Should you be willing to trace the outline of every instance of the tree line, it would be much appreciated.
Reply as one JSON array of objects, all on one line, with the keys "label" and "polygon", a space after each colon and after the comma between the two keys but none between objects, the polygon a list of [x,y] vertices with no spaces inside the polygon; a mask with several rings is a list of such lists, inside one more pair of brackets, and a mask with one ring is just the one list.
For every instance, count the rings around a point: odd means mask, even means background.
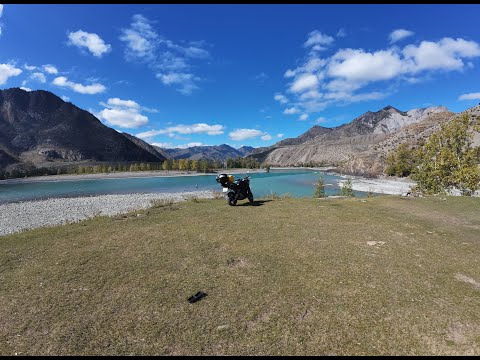
[{"label": "tree line", "polygon": [[225,161],[203,159],[199,160],[181,159],[166,160],[161,162],[123,163],[111,163],[87,165],[81,165],[73,164],[65,165],[55,164],[50,167],[37,167],[32,163],[28,163],[8,170],[0,169],[0,179],[6,179],[50,175],[73,174],[90,174],[120,172],[153,171],[163,170],[190,171],[202,172],[206,173],[215,169],[230,168],[247,168],[251,169],[256,168],[260,168],[262,164],[255,159],[249,158],[248,159],[237,157],[239,158],[230,158]]}]

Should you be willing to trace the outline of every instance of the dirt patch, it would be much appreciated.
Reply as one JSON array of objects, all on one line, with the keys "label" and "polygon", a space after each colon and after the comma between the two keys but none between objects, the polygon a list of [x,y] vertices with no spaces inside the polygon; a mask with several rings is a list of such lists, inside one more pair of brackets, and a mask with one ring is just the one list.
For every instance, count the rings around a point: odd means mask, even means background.
[{"label": "dirt patch", "polygon": [[367,245],[370,246],[380,245],[384,245],[386,243],[383,241],[367,241]]},{"label": "dirt patch", "polygon": [[249,265],[249,263],[246,258],[242,257],[237,257],[239,258],[231,258],[227,260],[227,266],[230,268],[241,268],[248,267]]},{"label": "dirt patch", "polygon": [[463,274],[459,273],[458,272],[455,276],[455,278],[459,281],[461,281],[469,284],[473,286],[476,290],[480,290],[480,282],[476,281],[476,280],[469,277]]}]

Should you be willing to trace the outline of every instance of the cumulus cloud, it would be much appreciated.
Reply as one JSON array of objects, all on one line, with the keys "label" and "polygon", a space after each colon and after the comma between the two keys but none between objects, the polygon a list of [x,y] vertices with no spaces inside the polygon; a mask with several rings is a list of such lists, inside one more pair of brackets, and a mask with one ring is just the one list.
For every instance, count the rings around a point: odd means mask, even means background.
[{"label": "cumulus cloud", "polygon": [[324,34],[317,30],[315,30],[309,33],[307,41],[304,43],[304,47],[310,47],[314,50],[316,51],[320,51],[326,49],[326,47],[330,45],[334,42],[334,38],[325,34]]},{"label": "cumulus cloud", "polygon": [[261,136],[261,139],[265,141],[268,141],[272,139],[272,136],[268,134]]},{"label": "cumulus cloud", "polygon": [[461,100],[480,100],[480,92],[478,93],[469,93],[461,95],[458,99]]},{"label": "cumulus cloud", "polygon": [[43,65],[43,67],[44,71],[50,74],[58,74],[58,70],[55,66],[47,64],[48,65]]},{"label": "cumulus cloud", "polygon": [[70,82],[67,78],[62,76],[63,77],[58,77],[53,80],[52,84],[57,86],[64,87],[68,88],[78,93],[85,94],[95,94],[105,92],[106,88],[103,84],[96,83],[89,85],[83,85],[78,83]]},{"label": "cumulus cloud", "polygon": [[237,141],[241,141],[246,139],[253,138],[266,135],[265,133],[259,130],[253,129],[237,129],[229,133],[229,136],[231,140]]},{"label": "cumulus cloud", "polygon": [[278,139],[279,138],[281,138],[285,135],[282,133],[281,133],[277,134]]},{"label": "cumulus cloud", "polygon": [[97,113],[98,119],[104,120],[107,124],[117,126],[124,128],[137,128],[147,124],[149,120],[148,118],[140,113],[141,107],[138,103],[132,100],[124,100],[117,98],[109,98],[107,103],[101,102],[100,104],[106,108]]},{"label": "cumulus cloud", "polygon": [[288,99],[283,95],[279,94],[276,94],[274,97],[274,99],[282,104],[284,104],[288,103]]},{"label": "cumulus cloud", "polygon": [[24,90],[29,92],[33,90],[30,88],[21,86],[20,89]]},{"label": "cumulus cloud", "polygon": [[38,82],[44,83],[46,82],[46,78],[44,74],[40,72],[36,72],[32,74],[31,74],[30,78],[33,80],[40,81]]},{"label": "cumulus cloud", "polygon": [[0,64],[0,85],[4,85],[8,80],[11,77],[17,76],[21,74],[22,70],[18,68],[17,69],[14,65],[8,64]]},{"label": "cumulus cloud", "polygon": [[111,45],[105,43],[98,35],[94,33],[90,33],[80,30],[68,33],[69,44],[77,47],[81,49],[85,48],[92,54],[96,57],[101,57],[105,54],[111,51]]},{"label": "cumulus cloud", "polygon": [[[407,44],[403,49],[397,46],[369,51],[360,48],[356,49],[352,48],[340,49],[328,57],[322,57],[308,49],[304,58],[296,68],[287,70],[284,75],[288,80],[286,85],[287,92],[291,94],[290,99],[283,98],[275,94],[275,99],[286,106],[285,114],[303,113],[308,114],[325,110],[327,107],[383,98],[393,94],[393,83],[397,87],[402,83],[413,84],[428,76],[430,80],[436,72],[458,71],[471,68],[473,64],[471,59],[480,57],[480,47],[478,43],[460,38],[443,38],[436,42],[424,41],[418,44]],[[320,43],[324,38],[319,33],[310,35],[308,44]],[[303,46],[308,47],[306,42]]]},{"label": "cumulus cloud", "polygon": [[471,58],[480,56],[480,48],[479,44],[473,41],[469,41],[459,38],[455,39],[449,38],[444,38],[437,42],[423,41],[418,45],[408,45],[403,50],[403,54],[409,70],[414,73],[425,70],[461,70],[465,65],[461,58]]},{"label": "cumulus cloud", "polygon": [[287,115],[289,115],[296,114],[300,112],[300,110],[294,107],[289,108],[285,109],[283,113]]},{"label": "cumulus cloud", "polygon": [[31,71],[35,70],[38,68],[35,66],[33,66],[26,64],[25,63],[24,67],[26,70]]},{"label": "cumulus cloud", "polygon": [[67,96],[63,95],[62,97],[61,95],[62,100],[66,102],[69,102],[70,100],[71,99]]},{"label": "cumulus cloud", "polygon": [[199,124],[185,125],[179,125],[168,127],[164,129],[158,130],[151,130],[134,135],[142,139],[150,139],[158,135],[166,135],[172,137],[178,134],[197,134],[218,135],[223,134],[225,127],[222,125],[217,124],[215,125],[209,125],[205,123],[197,123]]},{"label": "cumulus cloud", "polygon": [[304,121],[307,120],[309,115],[307,114],[302,114],[299,118],[300,121]]},{"label": "cumulus cloud", "polygon": [[209,52],[206,48],[207,44],[203,41],[185,41],[176,43],[157,33],[152,25],[154,23],[139,13],[133,16],[130,28],[123,29],[120,38],[126,44],[125,53],[125,58],[129,61],[137,61],[145,63],[154,71],[156,76],[164,85],[173,87],[182,94],[188,95],[200,87],[196,84],[203,79],[193,73],[193,61],[209,59],[211,56]]},{"label": "cumulus cloud", "polygon": [[392,31],[389,36],[390,42],[391,44],[396,42],[407,37],[414,35],[414,32],[408,30],[402,29],[398,29],[393,31]]}]

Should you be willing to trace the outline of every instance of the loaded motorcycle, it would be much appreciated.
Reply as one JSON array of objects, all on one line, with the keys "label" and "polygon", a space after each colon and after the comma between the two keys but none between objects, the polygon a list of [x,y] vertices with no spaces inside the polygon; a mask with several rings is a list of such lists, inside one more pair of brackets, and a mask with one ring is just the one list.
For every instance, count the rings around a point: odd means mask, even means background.
[{"label": "loaded motorcycle", "polygon": [[242,200],[248,198],[249,202],[253,204],[254,200],[253,195],[250,188],[250,178],[247,174],[243,179],[239,179],[235,181],[233,175],[228,176],[227,174],[220,174],[216,176],[216,181],[221,184],[226,195],[227,204],[231,206],[235,206],[238,200]]}]

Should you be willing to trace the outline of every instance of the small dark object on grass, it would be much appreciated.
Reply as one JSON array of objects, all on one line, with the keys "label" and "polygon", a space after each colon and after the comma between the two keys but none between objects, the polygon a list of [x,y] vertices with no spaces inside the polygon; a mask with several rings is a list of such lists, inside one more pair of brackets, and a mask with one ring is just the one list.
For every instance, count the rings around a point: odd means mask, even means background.
[{"label": "small dark object on grass", "polygon": [[198,301],[204,297],[208,295],[207,294],[201,291],[199,291],[194,295],[188,298],[189,303],[193,303]]}]

